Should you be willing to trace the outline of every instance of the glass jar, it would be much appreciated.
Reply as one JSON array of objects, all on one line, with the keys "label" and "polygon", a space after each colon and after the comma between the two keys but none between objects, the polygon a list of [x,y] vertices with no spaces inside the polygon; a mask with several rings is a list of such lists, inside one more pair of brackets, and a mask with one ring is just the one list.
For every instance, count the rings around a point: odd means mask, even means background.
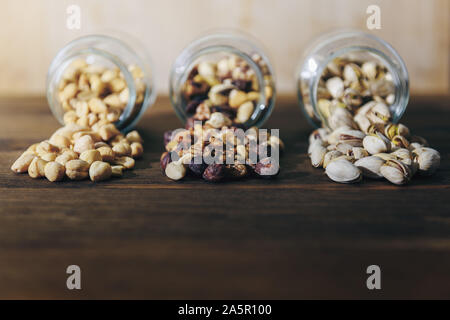
[{"label": "glass jar", "polygon": [[[150,59],[144,48],[130,38],[125,42],[116,38],[104,35],[90,35],[73,40],[62,48],[57,54],[51,63],[47,76],[47,98],[51,111],[61,124],[65,124],[64,115],[69,111],[75,112],[75,104],[79,101],[87,101],[92,98],[98,98],[106,104],[108,112],[112,111],[105,121],[114,122],[116,127],[124,132],[131,130],[142,116],[148,107],[154,104],[156,96],[155,86],[153,80],[153,70]],[[62,93],[69,83],[71,88],[66,89],[67,95]],[[98,119],[102,120],[105,116],[98,114]]]},{"label": "glass jar", "polygon": [[[222,111],[231,117],[236,116],[233,125],[245,127],[260,126],[268,119],[275,105],[275,80],[272,66],[261,45],[254,39],[239,32],[230,31],[226,30],[212,33],[198,39],[189,44],[176,59],[171,70],[169,85],[171,102],[179,118],[185,123],[192,119],[199,120],[208,120],[208,115],[195,118],[196,105],[206,100],[211,112]],[[250,108],[249,116],[245,118],[244,110],[238,110],[242,107],[232,104],[237,100],[231,97],[233,88],[240,92],[244,91],[247,95],[241,94],[243,101],[251,100],[254,108]],[[211,92],[220,87],[216,85],[225,85],[228,90],[224,95],[230,94],[230,99],[225,98],[217,103],[211,100]],[[187,86],[201,87],[203,91],[197,95],[191,96],[186,95]],[[195,75],[205,75],[201,71],[208,72],[212,70],[216,72],[206,79]],[[202,62],[209,64],[212,68],[199,67]],[[239,113],[244,114],[243,118],[239,117]]]},{"label": "glass jar", "polygon": [[377,95],[375,88],[382,92],[375,84],[380,80],[378,75],[372,79],[367,79],[363,77],[362,82],[367,82],[370,92],[366,96],[362,96],[362,104],[366,103],[365,99],[374,96],[376,100],[386,102],[391,113],[391,121],[397,123],[405,112],[409,98],[409,78],[405,63],[391,45],[376,36],[359,31],[346,30],[323,35],[316,40],[306,53],[296,73],[298,96],[299,102],[309,122],[316,127],[330,127],[325,113],[318,103],[323,96],[327,94],[324,79],[331,77],[330,72],[333,68],[340,69],[339,61],[355,62],[354,68],[360,72],[359,66],[366,62],[375,63],[379,66],[383,66],[387,70],[383,73],[384,79],[393,89],[391,93],[383,97]]}]

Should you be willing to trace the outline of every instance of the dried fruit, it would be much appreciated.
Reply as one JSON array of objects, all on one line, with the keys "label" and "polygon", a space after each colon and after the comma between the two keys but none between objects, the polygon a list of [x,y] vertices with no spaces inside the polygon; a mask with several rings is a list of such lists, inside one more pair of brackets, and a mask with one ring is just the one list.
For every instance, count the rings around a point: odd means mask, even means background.
[{"label": "dried fruit", "polygon": [[224,179],[225,175],[225,166],[222,164],[211,164],[207,166],[207,167],[204,171],[202,176],[204,180],[208,181],[209,182],[218,182]]}]

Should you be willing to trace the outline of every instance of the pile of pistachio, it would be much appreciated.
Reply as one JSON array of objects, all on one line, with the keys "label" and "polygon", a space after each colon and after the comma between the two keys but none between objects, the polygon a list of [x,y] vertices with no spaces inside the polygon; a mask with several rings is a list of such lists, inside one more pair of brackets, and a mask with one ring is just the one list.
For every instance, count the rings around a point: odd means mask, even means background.
[{"label": "pile of pistachio", "polygon": [[[134,158],[139,158],[143,153],[142,139],[137,131],[129,132],[126,136],[119,131],[114,124],[120,117],[128,101],[128,89],[122,75],[117,69],[105,68],[100,66],[87,64],[85,60],[75,60],[65,71],[59,86],[59,100],[65,112],[64,117],[65,126],[56,130],[49,139],[32,145],[15,161],[11,168],[14,173],[28,173],[30,177],[35,178],[45,177],[50,181],[61,181],[66,177],[72,180],[83,180],[89,177],[93,181],[100,181],[108,179],[112,176],[121,177],[123,170],[132,169],[135,164]],[[137,67],[129,67],[135,77],[136,87],[141,83],[142,73]],[[146,89],[142,88],[138,91],[138,99],[137,104],[142,103],[143,98],[139,98]]]},{"label": "pile of pistachio", "polygon": [[[276,136],[267,136],[266,141],[259,143],[257,127],[251,128],[253,134],[249,135],[242,141],[233,140],[233,150],[229,150],[225,153],[228,134],[238,129],[247,129],[252,121],[253,117],[264,117],[261,113],[268,112],[268,108],[261,110],[255,110],[256,105],[260,99],[260,85],[256,73],[244,59],[235,55],[225,55],[217,61],[203,60],[193,67],[182,89],[185,111],[188,116],[185,132],[166,132],[164,138],[166,151],[162,154],[160,163],[163,173],[172,180],[179,180],[188,175],[203,179],[210,182],[217,182],[231,179],[235,180],[254,175],[266,178],[276,176],[279,172],[279,163],[271,158],[271,150],[276,147],[278,151],[284,148],[283,142]],[[251,57],[263,75],[265,102],[266,106],[270,104],[274,91],[274,82],[267,65],[260,55],[254,53]],[[208,165],[203,159],[198,163],[194,163],[195,157],[202,157],[211,147],[220,145],[224,151],[222,160]],[[257,154],[256,161],[248,161],[252,146]],[[186,144],[192,144],[190,151],[186,152],[182,146]],[[234,163],[227,163],[226,159],[227,155],[233,157]],[[256,140],[256,145],[250,142]],[[193,122],[197,122],[197,129]],[[172,159],[174,154],[177,160]],[[200,137],[197,132],[202,132]],[[203,141],[199,146],[198,141]]]},{"label": "pile of pistachio", "polygon": [[[185,112],[189,117],[187,121],[188,125],[193,123],[193,121],[209,121],[213,113],[222,113],[226,122],[241,127],[250,120],[255,111],[255,104],[260,100],[260,85],[254,69],[243,59],[235,55],[227,55],[216,62],[210,61],[203,61],[194,66],[187,79],[182,90],[185,103]],[[268,105],[273,96],[274,90],[274,83],[268,67],[265,61],[257,54],[253,54],[251,58],[260,70],[264,78],[264,92],[266,100],[266,105]],[[266,110],[257,110],[257,112],[268,112],[267,107]]]},{"label": "pile of pistachio", "polygon": [[408,183],[415,174],[430,175],[436,171],[440,164],[440,152],[428,147],[425,138],[410,135],[410,130],[403,124],[395,124],[391,122],[392,116],[389,106],[394,103],[395,95],[394,86],[391,76],[385,67],[374,61],[360,62],[339,58],[328,65],[320,82],[317,105],[323,122],[323,127],[312,132],[309,138],[308,154],[314,167],[323,167],[327,175],[331,180],[341,183],[351,183],[358,182],[364,177],[375,179],[385,178],[393,184],[402,185]]},{"label": "pile of pistachio", "polygon": [[[201,178],[209,182],[219,182],[227,180],[236,180],[251,176],[266,178],[271,178],[279,174],[278,154],[284,150],[284,143],[277,136],[268,134],[260,135],[258,128],[253,127],[246,131],[246,136],[241,136],[235,133],[238,128],[217,123],[208,122],[204,125],[199,123],[188,129],[175,132],[169,131],[165,133],[164,141],[166,150],[161,156],[160,163],[163,173],[172,180],[179,180],[188,175],[192,177]],[[214,162],[208,164],[205,160],[206,155],[214,158]],[[222,117],[219,112],[216,117]]]}]

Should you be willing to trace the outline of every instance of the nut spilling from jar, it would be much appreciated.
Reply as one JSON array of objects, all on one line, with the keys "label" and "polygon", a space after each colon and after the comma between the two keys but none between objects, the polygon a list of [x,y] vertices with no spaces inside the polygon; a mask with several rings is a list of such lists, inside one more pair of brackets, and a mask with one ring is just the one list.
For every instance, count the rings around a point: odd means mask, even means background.
[{"label": "nut spilling from jar", "polygon": [[[35,178],[45,177],[50,181],[61,181],[66,177],[71,180],[83,180],[89,177],[93,181],[100,181],[108,179],[112,176],[116,177],[121,176],[123,170],[132,169],[135,163],[134,159],[142,156],[143,152],[142,139],[137,131],[132,131],[125,135],[118,130],[114,123],[118,121],[126,106],[129,92],[125,81],[119,70],[112,68],[106,68],[95,65],[89,65],[85,60],[76,60],[65,70],[59,86],[59,98],[64,110],[64,126],[55,131],[49,139],[32,145],[15,161],[10,170],[18,173],[28,172],[30,177]],[[145,91],[142,80],[142,73],[138,67],[130,66],[130,70],[133,75],[137,90],[136,106],[142,104]]]},{"label": "nut spilling from jar", "polygon": [[440,154],[436,150],[429,148],[425,139],[417,136],[412,136],[409,129],[405,125],[392,123],[392,113],[389,106],[393,104],[395,99],[395,93],[391,75],[385,67],[374,61],[354,61],[344,58],[337,58],[328,65],[319,82],[317,107],[322,119],[322,128],[313,131],[309,138],[308,154],[314,167],[323,167],[327,175],[331,180],[342,183],[351,183],[360,181],[362,177],[375,179],[384,178],[394,184],[401,185],[408,183],[416,172],[423,175],[432,175],[440,165]]},{"label": "nut spilling from jar", "polygon": [[268,112],[268,108],[254,110],[260,101],[261,89],[264,93],[266,106],[270,104],[274,93],[274,82],[269,67],[259,54],[253,54],[251,58],[262,73],[264,83],[259,83],[256,72],[247,61],[236,55],[228,55],[221,58],[217,61],[202,61],[195,65],[189,74],[182,90],[186,114],[188,115],[187,125],[192,126],[193,121],[215,122],[213,115],[219,113],[223,114],[219,119],[225,126],[249,127],[252,122],[263,113]]},{"label": "nut spilling from jar", "polygon": [[227,180],[236,180],[251,176],[256,176],[264,178],[273,178],[279,173],[279,155],[284,148],[283,142],[278,138],[278,134],[269,134],[266,129],[250,128],[244,133],[242,129],[231,126],[222,125],[217,127],[208,122],[203,125],[200,120],[188,129],[165,132],[164,139],[166,152],[161,155],[160,164],[163,173],[172,180],[179,180],[188,175],[195,178],[201,178],[209,182],[219,182]]}]

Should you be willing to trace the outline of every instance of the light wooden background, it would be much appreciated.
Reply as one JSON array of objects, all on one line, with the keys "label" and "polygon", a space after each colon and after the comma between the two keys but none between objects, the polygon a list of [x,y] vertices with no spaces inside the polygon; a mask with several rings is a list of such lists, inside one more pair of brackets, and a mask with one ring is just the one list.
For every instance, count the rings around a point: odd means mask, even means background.
[{"label": "light wooden background", "polygon": [[[114,0],[3,0],[0,12],[0,96],[29,95],[41,95],[45,93],[45,82],[46,72],[52,58],[65,43],[82,35],[118,30],[132,34],[143,42],[152,56],[156,66],[157,82],[160,94],[167,93],[168,74],[172,62],[186,44],[211,28],[233,27],[243,29],[261,40],[268,50],[276,69],[278,90],[283,93],[294,93],[294,71],[308,43],[321,33],[341,27],[352,27],[366,30],[366,7],[372,3],[381,6],[382,29],[371,32],[390,42],[406,61],[410,73],[412,92],[416,94],[449,94],[450,1],[446,0],[244,0],[130,0],[126,1]],[[81,6],[81,30],[67,30],[66,25],[66,9],[71,3]]]}]

